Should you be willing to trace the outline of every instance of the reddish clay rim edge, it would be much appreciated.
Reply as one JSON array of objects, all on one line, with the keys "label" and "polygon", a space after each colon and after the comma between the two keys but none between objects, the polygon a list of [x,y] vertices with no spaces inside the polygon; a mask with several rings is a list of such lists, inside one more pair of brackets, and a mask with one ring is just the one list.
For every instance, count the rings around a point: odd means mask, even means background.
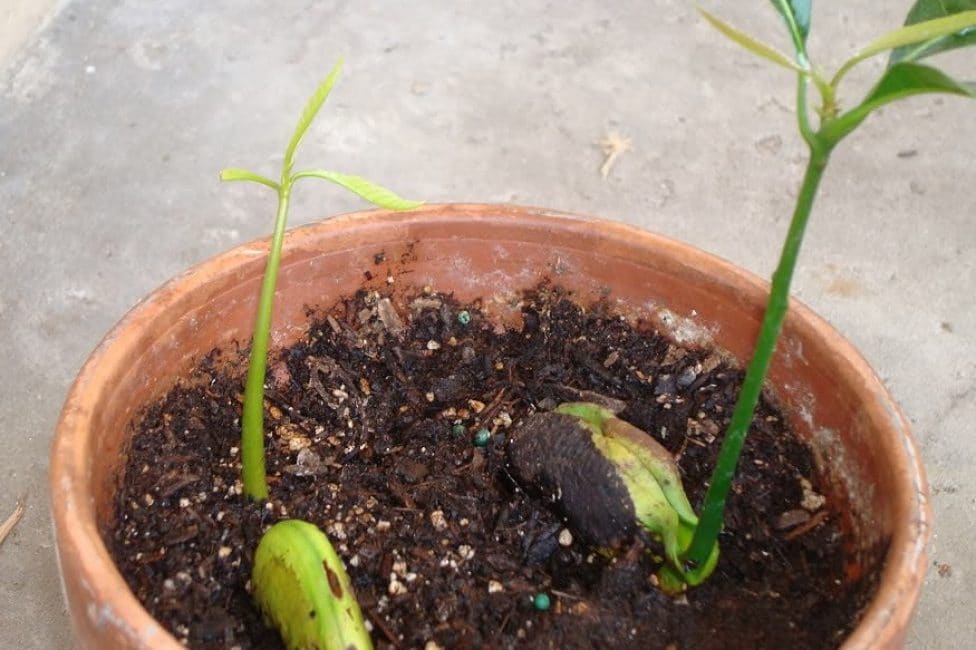
[{"label": "reddish clay rim edge", "polygon": [[[81,397],[97,366],[118,358],[135,337],[126,331],[132,321],[165,311],[182,294],[206,283],[227,263],[241,264],[266,250],[268,239],[261,239],[238,247],[210,259],[173,278],[132,308],[110,331],[88,359],[71,388],[57,425],[48,476],[57,543],[87,550],[75,558],[84,586],[95,580],[108,584],[106,604],[128,622],[122,631],[133,640],[161,636],[154,641],[181,648],[139,604],[115,566],[98,532],[92,501],[78,503],[74,491],[90,482],[90,459],[83,454],[84,444],[93,432],[86,422],[92,417]],[[885,624],[892,620],[909,620],[916,603],[926,567],[926,545],[930,536],[931,514],[927,496],[927,484],[918,449],[906,421],[889,392],[857,350],[829,324],[802,303],[792,301],[790,320],[814,330],[845,358],[851,373],[864,379],[864,391],[878,396],[876,407],[883,409],[904,451],[904,469],[912,489],[912,525],[894,532],[882,577],[881,588],[861,622],[844,644],[845,648],[886,647],[899,643],[898,631]],[[767,294],[769,283],[723,259],[683,243],[618,222],[530,207],[476,204],[427,205],[406,214],[375,211],[354,212],[293,229],[286,240],[286,249],[298,248],[311,234],[353,226],[365,221],[408,224],[436,219],[451,220],[505,216],[539,227],[585,230],[598,223],[601,237],[680,252],[683,257],[695,260],[695,266],[724,279],[752,300]],[[893,589],[884,589],[891,576],[912,576],[893,585]]]}]

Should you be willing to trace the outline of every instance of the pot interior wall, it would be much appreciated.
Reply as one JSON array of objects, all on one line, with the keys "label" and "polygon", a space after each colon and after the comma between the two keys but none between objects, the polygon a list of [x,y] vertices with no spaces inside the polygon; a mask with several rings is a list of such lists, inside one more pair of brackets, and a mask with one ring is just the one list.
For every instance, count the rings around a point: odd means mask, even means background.
[{"label": "pot interior wall", "polygon": [[[586,222],[543,217],[509,222],[503,209],[492,211],[458,208],[438,215],[412,218],[394,215],[371,221],[345,217],[290,233],[276,303],[274,346],[288,345],[305,333],[305,306],[325,307],[363,287],[387,286],[389,276],[399,297],[426,285],[464,301],[480,299],[501,318],[515,318],[512,298],[545,278],[574,291],[584,305],[605,296],[631,317],[654,319],[681,338],[713,343],[740,359],[750,353],[761,313],[764,286],[723,262],[662,239],[606,223],[598,230],[582,227]],[[124,455],[124,441],[132,419],[215,347],[228,349],[248,343],[266,246],[253,243],[224,256],[220,264],[206,263],[196,276],[177,279],[126,318],[142,320],[139,339],[128,346],[124,363],[114,365],[100,411],[94,415],[96,449],[91,468],[98,524],[104,529],[112,513],[111,501]],[[810,324],[818,319],[798,305],[789,319],[771,376],[778,394],[800,433],[810,440],[834,484],[832,498],[852,508],[849,524],[857,533],[857,549],[873,553],[890,537],[897,514],[890,498],[899,478],[882,465],[883,447],[874,428],[882,406],[875,387],[858,383],[853,366],[864,362],[836,351],[837,335],[826,338]],[[647,242],[654,243],[659,255],[647,257]],[[880,415],[901,425],[896,412]]]}]

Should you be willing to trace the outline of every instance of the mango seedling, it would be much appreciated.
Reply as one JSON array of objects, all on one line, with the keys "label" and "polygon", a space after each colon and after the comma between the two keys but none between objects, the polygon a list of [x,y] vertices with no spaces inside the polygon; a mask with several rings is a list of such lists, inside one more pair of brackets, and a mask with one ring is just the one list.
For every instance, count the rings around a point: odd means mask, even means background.
[{"label": "mango seedling", "polygon": [[[918,62],[936,53],[976,44],[976,0],[918,0],[910,10],[903,27],[873,40],[828,77],[811,61],[806,45],[811,23],[812,0],[770,0],[785,22],[796,54],[793,58],[727,24],[699,7],[704,18],[726,36],[758,56],[794,72],[797,81],[796,112],[798,129],[809,150],[808,162],[777,267],[772,278],[770,294],[754,350],[702,507],[691,545],[680,554],[687,567],[702,566],[709,561],[723,522],[726,499],[787,311],[791,281],[818,187],[834,148],[878,108],[904,98],[923,93],[943,93],[976,98],[976,84],[956,80],[934,67]],[[839,86],[849,71],[865,60],[890,51],[887,66],[866,96],[852,107],[844,111],[838,99]],[[820,122],[813,124],[808,96],[811,85],[819,95],[819,104],[813,107]]]},{"label": "mango seedling", "polygon": [[390,191],[359,177],[341,174],[323,169],[293,171],[294,157],[300,143],[334,86],[342,65],[340,60],[318,87],[306,104],[286,149],[278,182],[245,169],[229,168],[221,171],[220,178],[224,181],[250,181],[269,187],[277,193],[278,205],[271,245],[261,287],[246,379],[242,420],[242,442],[243,488],[246,495],[255,500],[268,498],[264,450],[264,388],[273,304],[292,188],[297,181],[304,178],[318,178],[330,181],[353,192],[374,205],[391,210],[408,210],[418,207],[422,203],[401,198]]},{"label": "mango seedling", "polygon": [[[289,647],[334,650],[372,647],[342,563],[325,535],[312,524],[298,521],[280,522],[267,531],[258,546],[252,577],[256,600],[268,620],[276,626]],[[278,205],[273,234],[260,292],[244,393],[241,446],[243,491],[252,500],[268,499],[264,443],[264,389],[273,305],[292,188],[302,178],[318,178],[330,181],[355,193],[374,205],[393,210],[409,210],[421,204],[403,199],[393,193],[362,178],[320,169],[293,171],[294,157],[300,143],[333,88],[341,68],[341,60],[321,83],[308,101],[286,148],[279,182],[244,169],[233,168],[221,170],[220,179],[226,181],[250,181],[269,187],[277,193]]]}]

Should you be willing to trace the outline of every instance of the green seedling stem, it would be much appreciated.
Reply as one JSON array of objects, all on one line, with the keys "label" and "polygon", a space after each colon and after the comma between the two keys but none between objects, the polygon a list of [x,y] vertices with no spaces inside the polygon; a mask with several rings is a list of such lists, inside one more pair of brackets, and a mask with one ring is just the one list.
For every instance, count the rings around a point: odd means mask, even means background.
[{"label": "green seedling stem", "polygon": [[267,358],[274,299],[287,219],[290,189],[287,183],[278,188],[278,206],[273,234],[265,271],[262,281],[246,378],[242,419],[242,442],[241,447],[244,494],[255,500],[268,498],[264,446],[264,385],[266,374]]},{"label": "green seedling stem", "polygon": [[687,553],[687,560],[696,565],[704,562],[714,545],[722,526],[726,500],[739,459],[788,308],[791,282],[816,193],[829,159],[829,149],[812,150],[795,209],[777,268],[773,276],[768,302],[752,357],[724,439],[701,511],[698,525]]}]

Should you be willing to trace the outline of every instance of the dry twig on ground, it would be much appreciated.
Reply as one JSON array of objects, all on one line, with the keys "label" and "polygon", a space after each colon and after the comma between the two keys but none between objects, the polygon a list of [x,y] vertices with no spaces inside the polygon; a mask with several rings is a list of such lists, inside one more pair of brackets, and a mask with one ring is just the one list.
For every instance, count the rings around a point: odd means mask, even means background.
[{"label": "dry twig on ground", "polygon": [[12,514],[0,525],[0,546],[4,541],[20,520],[25,512],[26,504],[26,495],[19,499]]},{"label": "dry twig on ground", "polygon": [[602,150],[605,156],[604,160],[599,170],[603,179],[607,178],[617,158],[623,153],[631,149],[631,140],[626,138],[616,131],[609,131],[605,137],[596,143]]}]

